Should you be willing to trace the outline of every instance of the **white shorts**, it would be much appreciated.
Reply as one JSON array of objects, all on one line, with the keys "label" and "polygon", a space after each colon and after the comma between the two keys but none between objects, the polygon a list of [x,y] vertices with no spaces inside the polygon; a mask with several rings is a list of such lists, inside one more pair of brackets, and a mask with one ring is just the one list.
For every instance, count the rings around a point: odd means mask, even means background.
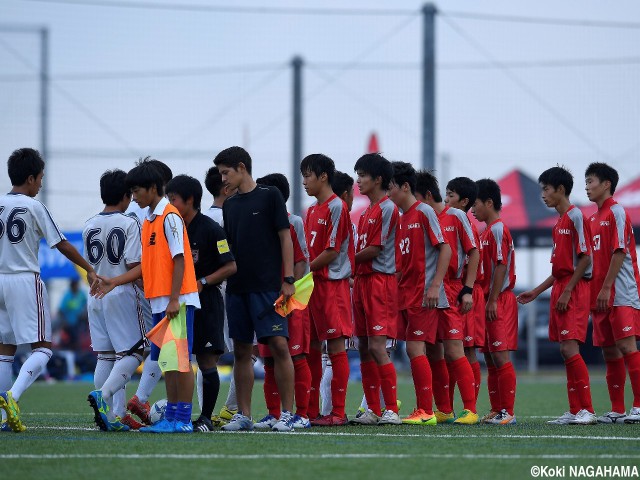
[{"label": "white shorts", "polygon": [[97,352],[104,352],[108,351],[121,352],[127,351],[137,343],[147,331],[142,309],[144,302],[148,303],[143,297],[141,291],[130,284],[117,287],[102,299],[90,297],[88,301],[88,313],[90,332],[93,350]]},{"label": "white shorts", "polygon": [[12,345],[28,344],[46,341],[51,342],[51,321],[48,302],[48,296],[45,286],[38,273],[30,272],[11,274],[0,274],[0,343]]},{"label": "white shorts", "polygon": [[[347,347],[346,345],[347,350],[359,350],[359,338],[356,336],[351,336],[347,341]],[[395,339],[387,338],[386,343],[386,348],[388,351],[392,351],[396,349],[397,345],[397,340]]]}]

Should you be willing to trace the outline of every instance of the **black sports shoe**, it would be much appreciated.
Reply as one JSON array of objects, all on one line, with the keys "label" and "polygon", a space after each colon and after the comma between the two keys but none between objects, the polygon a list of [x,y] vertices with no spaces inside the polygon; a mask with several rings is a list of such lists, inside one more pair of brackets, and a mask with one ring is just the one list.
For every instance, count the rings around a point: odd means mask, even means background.
[{"label": "black sports shoe", "polygon": [[193,432],[200,432],[204,433],[211,432],[214,430],[213,424],[212,424],[211,420],[201,415],[193,424]]}]

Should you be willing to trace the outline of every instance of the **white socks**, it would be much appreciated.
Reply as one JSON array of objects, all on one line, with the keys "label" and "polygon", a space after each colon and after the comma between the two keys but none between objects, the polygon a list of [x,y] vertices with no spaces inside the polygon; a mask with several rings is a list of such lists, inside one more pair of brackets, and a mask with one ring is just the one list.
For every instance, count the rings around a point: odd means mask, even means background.
[{"label": "white socks", "polygon": [[116,359],[115,353],[109,353],[105,354],[98,354],[97,362],[96,367],[94,373],[94,385],[97,390],[101,390],[103,386],[110,374],[112,370],[115,363]]},{"label": "white socks", "polygon": [[11,390],[13,397],[17,402],[26,389],[44,372],[46,371],[46,366],[52,355],[52,351],[47,348],[35,348],[32,352],[21,368],[17,379],[11,388]]},{"label": "white socks", "polygon": [[322,362],[323,372],[320,385],[321,407],[321,415],[325,416],[330,414],[332,410],[332,400],[331,383],[333,376],[332,364],[328,354],[322,353]]},{"label": "white socks", "polygon": [[140,364],[142,359],[139,355],[135,354],[131,355],[118,356],[114,366],[108,378],[101,388],[102,392],[103,398],[112,398],[116,393],[124,387]]},{"label": "white socks", "polygon": [[148,356],[145,361],[141,378],[136,394],[139,400],[143,403],[147,401],[156,385],[161,377],[161,371],[157,361],[153,361]]}]

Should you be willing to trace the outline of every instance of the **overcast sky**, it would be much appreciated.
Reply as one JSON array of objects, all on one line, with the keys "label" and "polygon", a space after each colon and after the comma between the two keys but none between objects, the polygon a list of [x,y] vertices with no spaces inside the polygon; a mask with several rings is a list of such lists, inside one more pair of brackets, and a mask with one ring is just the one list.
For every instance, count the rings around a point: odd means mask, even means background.
[{"label": "overcast sky", "polygon": [[[86,219],[101,209],[97,180],[106,168],[131,168],[138,156],[151,155],[170,164],[175,174],[187,173],[201,179],[218,151],[234,144],[244,145],[252,154],[256,177],[277,170],[291,176],[291,58],[299,53],[307,63],[304,74],[304,153],[324,152],[334,159],[339,169],[351,173],[371,131],[378,132],[382,151],[390,159],[420,164],[420,141],[422,25],[419,1],[246,1],[162,0],[173,5],[190,4],[407,10],[393,15],[325,15],[269,14],[83,5],[52,1],[0,0],[0,156],[4,159],[18,146],[39,146],[37,65],[39,60],[37,35],[2,31],[8,25],[46,25],[50,31],[50,154],[46,160],[50,210],[64,229],[80,229]],[[577,177],[575,201],[586,202],[582,177],[587,163],[597,160],[610,161],[621,172],[621,184],[639,175],[640,131],[640,28],[590,27],[482,20],[460,17],[460,12],[640,23],[639,1],[535,1],[494,0],[479,2],[446,0],[437,4],[443,14],[437,21],[437,152],[450,158],[449,167],[437,166],[443,176],[498,177],[517,167],[534,177],[556,163],[566,164]],[[5,166],[0,174],[0,192],[10,188]]]}]

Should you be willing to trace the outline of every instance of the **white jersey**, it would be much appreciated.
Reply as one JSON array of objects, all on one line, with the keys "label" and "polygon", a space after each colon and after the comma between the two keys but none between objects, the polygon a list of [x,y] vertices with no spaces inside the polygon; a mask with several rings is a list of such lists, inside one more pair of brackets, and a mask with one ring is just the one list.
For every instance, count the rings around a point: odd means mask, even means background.
[{"label": "white jersey", "polygon": [[9,193],[0,197],[0,272],[5,274],[31,272],[36,273],[40,272],[38,256],[40,241],[43,237],[46,241],[48,246],[52,248],[62,241],[66,239],[57,225],[52,218],[47,208],[39,201],[26,195]]},{"label": "white jersey", "polygon": [[224,228],[224,224],[223,217],[222,208],[217,206],[211,206],[209,209],[203,212],[205,215],[211,218],[215,221],[222,227]]},{"label": "white jersey", "polygon": [[148,207],[143,208],[139,207],[137,203],[133,201],[131,201],[128,207],[124,214],[130,216],[135,216],[138,220],[141,226],[146,216],[148,211]]},{"label": "white jersey", "polygon": [[124,214],[120,212],[103,212],[92,217],[86,222],[82,232],[83,244],[83,256],[94,268],[97,274],[105,277],[112,278],[123,274],[128,271],[126,264],[141,263],[141,241],[140,226],[136,218]]}]

